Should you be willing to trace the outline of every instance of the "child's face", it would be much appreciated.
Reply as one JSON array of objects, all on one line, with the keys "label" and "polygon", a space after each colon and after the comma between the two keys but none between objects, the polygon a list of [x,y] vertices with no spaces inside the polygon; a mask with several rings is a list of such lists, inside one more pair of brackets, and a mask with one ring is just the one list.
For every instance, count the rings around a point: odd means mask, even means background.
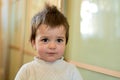
[{"label": "child's face", "polygon": [[33,45],[37,51],[40,59],[50,62],[56,61],[56,60],[61,58],[63,56],[65,48],[66,43],[66,39],[65,34],[66,33],[64,28],[65,27],[61,26],[57,28],[51,28],[48,26],[43,24],[42,26],[41,24],[37,31],[35,41],[33,44]]}]

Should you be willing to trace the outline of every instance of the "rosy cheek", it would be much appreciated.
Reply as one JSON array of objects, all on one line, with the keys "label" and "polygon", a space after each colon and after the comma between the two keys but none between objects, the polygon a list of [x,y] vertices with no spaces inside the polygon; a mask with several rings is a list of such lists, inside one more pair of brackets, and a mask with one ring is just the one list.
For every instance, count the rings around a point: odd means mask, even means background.
[{"label": "rosy cheek", "polygon": [[39,46],[38,51],[42,53],[42,52],[46,51],[45,46]]},{"label": "rosy cheek", "polygon": [[64,53],[65,47],[61,47],[59,50],[59,52]]}]

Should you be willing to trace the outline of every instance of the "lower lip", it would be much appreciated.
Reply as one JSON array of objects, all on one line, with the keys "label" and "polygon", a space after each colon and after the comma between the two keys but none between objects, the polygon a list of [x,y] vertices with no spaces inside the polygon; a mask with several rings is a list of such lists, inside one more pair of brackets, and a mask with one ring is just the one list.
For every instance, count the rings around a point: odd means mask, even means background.
[{"label": "lower lip", "polygon": [[56,54],[54,53],[47,53],[50,54]]},{"label": "lower lip", "polygon": [[49,55],[54,55],[56,53],[46,53]]}]

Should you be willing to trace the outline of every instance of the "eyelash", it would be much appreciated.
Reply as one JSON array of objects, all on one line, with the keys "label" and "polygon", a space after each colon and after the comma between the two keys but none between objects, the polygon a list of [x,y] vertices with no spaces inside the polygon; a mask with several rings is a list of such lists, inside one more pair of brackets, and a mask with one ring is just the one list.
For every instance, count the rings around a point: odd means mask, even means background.
[{"label": "eyelash", "polygon": [[43,42],[48,42],[48,39],[46,38],[41,40]]},{"label": "eyelash", "polygon": [[57,39],[57,43],[58,41],[59,43],[64,41],[62,40],[64,39]]},{"label": "eyelash", "polygon": [[[63,42],[65,40],[61,39],[57,39],[56,41],[59,43]],[[50,40],[46,38],[41,40],[43,42],[48,42]]]}]

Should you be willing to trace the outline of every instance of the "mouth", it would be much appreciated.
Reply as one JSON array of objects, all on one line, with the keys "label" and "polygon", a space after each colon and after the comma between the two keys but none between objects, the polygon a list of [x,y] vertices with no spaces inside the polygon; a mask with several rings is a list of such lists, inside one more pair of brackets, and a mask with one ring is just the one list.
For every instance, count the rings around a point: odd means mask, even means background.
[{"label": "mouth", "polygon": [[49,55],[55,55],[57,53],[51,52],[46,53]]},{"label": "mouth", "polygon": [[47,53],[50,54],[57,54],[55,53]]}]

